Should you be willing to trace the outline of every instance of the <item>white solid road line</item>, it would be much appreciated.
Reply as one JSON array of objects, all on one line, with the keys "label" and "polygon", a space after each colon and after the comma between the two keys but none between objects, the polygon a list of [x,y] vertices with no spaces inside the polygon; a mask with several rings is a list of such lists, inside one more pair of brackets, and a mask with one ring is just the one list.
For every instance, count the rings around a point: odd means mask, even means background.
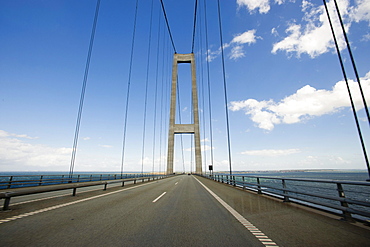
[{"label": "white solid road line", "polygon": [[193,176],[216,200],[226,209],[247,229],[263,244],[266,246],[277,246],[277,244],[270,239],[262,232],[256,227],[252,224],[234,209],[219,197],[195,177]]},{"label": "white solid road line", "polygon": [[154,200],[152,202],[154,203],[160,199],[160,198],[166,194],[166,192],[163,193]]}]

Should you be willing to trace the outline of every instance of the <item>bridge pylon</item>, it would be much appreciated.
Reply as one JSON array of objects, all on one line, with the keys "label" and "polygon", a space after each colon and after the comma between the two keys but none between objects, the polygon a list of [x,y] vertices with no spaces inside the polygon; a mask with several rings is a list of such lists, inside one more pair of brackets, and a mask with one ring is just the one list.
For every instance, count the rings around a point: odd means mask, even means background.
[{"label": "bridge pylon", "polygon": [[[200,135],[199,124],[198,103],[198,99],[196,77],[196,70],[194,53],[187,54],[174,54],[172,73],[171,99],[170,104],[170,111],[169,132],[168,141],[167,174],[171,174],[173,173],[175,134],[194,134],[195,159],[196,169],[195,171],[198,175],[202,173],[202,161],[201,156]],[[177,94],[178,72],[178,63],[190,63],[191,67],[192,99],[192,103],[193,123],[189,124],[175,124],[176,116],[176,102]]]}]

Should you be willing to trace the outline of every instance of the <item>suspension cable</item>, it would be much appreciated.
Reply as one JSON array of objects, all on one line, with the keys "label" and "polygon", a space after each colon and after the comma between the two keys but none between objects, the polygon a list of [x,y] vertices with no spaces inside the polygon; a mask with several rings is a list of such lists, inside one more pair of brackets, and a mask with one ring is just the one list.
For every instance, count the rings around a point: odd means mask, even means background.
[{"label": "suspension cable", "polygon": [[220,5],[220,1],[219,0],[217,2],[218,6],[218,10],[219,30],[220,35],[221,51],[222,63],[223,81],[224,89],[225,109],[226,120],[227,130],[228,150],[229,166],[229,170],[231,176],[232,174],[232,169],[231,156],[230,137],[229,117],[228,110],[228,105],[227,90],[226,81],[224,55],[224,50],[222,34],[221,15]]},{"label": "suspension cable", "polygon": [[210,75],[209,62],[209,58],[208,60],[209,55],[208,42],[208,36],[207,17],[207,13],[206,0],[204,0],[205,23],[205,28],[206,56],[207,71],[208,97],[209,116],[210,126],[210,131],[211,157],[211,161],[212,169],[214,164],[213,145],[213,138],[212,119],[212,113],[211,94]]},{"label": "suspension cable", "polygon": [[331,20],[329,12],[326,1],[327,0],[323,0],[325,8],[328,18],[336,49],[341,68],[346,85],[349,96],[352,109],[355,120],[356,125],[360,140],[365,161],[367,166],[369,177],[370,179],[370,170],[368,157],[366,151],[366,149],[361,130],[360,126],[355,107],[350,89],[348,81],[340,51]]},{"label": "suspension cable", "polygon": [[160,38],[160,34],[161,28],[160,30],[161,24],[159,17],[160,17],[158,14],[158,28],[157,35],[158,33],[157,42],[157,49],[156,68],[156,74],[155,87],[155,91],[154,96],[155,94],[154,105],[154,120],[153,127],[154,125],[153,132],[153,147],[152,151],[153,159],[153,172],[154,174],[155,159],[156,133],[156,127],[157,109],[157,103],[158,85],[158,80],[159,62],[159,50]]},{"label": "suspension cable", "polygon": [[168,21],[166,11],[164,5],[163,0],[160,0],[162,8],[166,23],[167,27],[169,33],[173,48],[175,54],[176,52],[177,54],[176,50],[172,35]]},{"label": "suspension cable", "polygon": [[144,110],[143,128],[142,145],[142,160],[141,173],[143,177],[144,158],[145,154],[145,143],[146,125],[147,105],[148,91],[149,71],[149,67],[151,47],[152,26],[153,18],[153,0],[151,0],[151,8],[150,23],[149,34],[148,49],[147,64],[145,88]]},{"label": "suspension cable", "polygon": [[197,10],[198,0],[195,0],[194,14],[193,29],[192,45],[191,53],[195,52],[194,51],[194,44],[195,36],[196,24]]},{"label": "suspension cable", "polygon": [[159,147],[159,170],[163,169],[162,168],[162,143],[163,135],[162,137],[163,123],[163,101],[164,95],[163,97],[164,87],[164,59],[165,50],[166,40],[165,38],[162,53],[162,66],[161,71],[162,69],[161,78],[161,93],[160,102],[161,100],[160,107],[160,132],[159,136],[160,140]]},{"label": "suspension cable", "polygon": [[[181,105],[180,98],[179,94],[180,95],[178,75],[177,78],[177,84],[176,82],[177,90],[176,88],[177,92],[177,96],[179,119],[180,124],[182,124],[181,111]],[[181,147],[182,157],[183,170],[185,170],[185,161],[184,156],[183,139],[183,134],[180,134]],[[191,169],[190,170],[191,172]]]},{"label": "suspension cable", "polygon": [[100,5],[100,0],[97,0],[94,19],[93,24],[92,31],[91,33],[89,46],[84,75],[83,81],[82,92],[81,90],[80,100],[76,125],[74,139],[72,153],[70,166],[69,175],[70,179],[72,176],[74,171],[75,161],[76,156],[80,125],[81,119],[84,100],[87,81],[89,70],[90,63],[92,52],[95,35]]},{"label": "suspension cable", "polygon": [[133,32],[132,39],[131,50],[130,61],[128,79],[127,89],[126,100],[125,114],[124,123],[123,134],[122,149],[121,168],[121,176],[122,178],[124,162],[125,154],[125,145],[126,139],[127,121],[128,111],[129,101],[130,89],[131,79],[132,65],[133,61],[134,47],[136,28],[137,16],[138,5],[138,1],[140,0],[136,0],[136,4],[134,18]]},{"label": "suspension cable", "polygon": [[338,6],[337,2],[338,1],[334,0],[335,5],[340,22],[343,33],[347,46],[348,51],[351,59],[352,65],[360,90],[363,103],[367,117],[369,125],[370,125],[370,117],[369,112],[364,94],[362,88],[356,65],[355,64],[354,58],[351,50],[349,41],[345,30],[343,22],[341,16]]}]

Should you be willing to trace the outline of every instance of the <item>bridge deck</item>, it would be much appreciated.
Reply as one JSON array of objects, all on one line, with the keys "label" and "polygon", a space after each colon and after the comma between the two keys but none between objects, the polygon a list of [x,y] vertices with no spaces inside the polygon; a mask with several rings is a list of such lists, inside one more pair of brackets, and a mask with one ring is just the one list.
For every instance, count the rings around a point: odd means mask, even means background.
[{"label": "bridge deck", "polygon": [[[2,246],[168,246],[271,246],[275,243],[280,246],[370,246],[370,230],[332,217],[258,195],[241,191],[207,179],[187,175],[173,177],[153,182],[114,188],[78,194],[75,198],[69,195],[46,200],[11,206],[12,210],[0,213],[0,237]],[[217,195],[224,205],[219,202],[201,183]],[[232,207],[227,209],[225,203]]]}]

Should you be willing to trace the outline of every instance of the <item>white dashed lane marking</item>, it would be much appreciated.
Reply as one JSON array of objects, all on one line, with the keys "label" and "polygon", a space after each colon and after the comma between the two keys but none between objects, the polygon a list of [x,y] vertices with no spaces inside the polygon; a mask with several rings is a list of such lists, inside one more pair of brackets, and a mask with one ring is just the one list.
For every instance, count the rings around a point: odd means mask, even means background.
[{"label": "white dashed lane marking", "polygon": [[157,201],[167,193],[165,192],[163,193],[154,200],[151,202],[155,203]]}]

